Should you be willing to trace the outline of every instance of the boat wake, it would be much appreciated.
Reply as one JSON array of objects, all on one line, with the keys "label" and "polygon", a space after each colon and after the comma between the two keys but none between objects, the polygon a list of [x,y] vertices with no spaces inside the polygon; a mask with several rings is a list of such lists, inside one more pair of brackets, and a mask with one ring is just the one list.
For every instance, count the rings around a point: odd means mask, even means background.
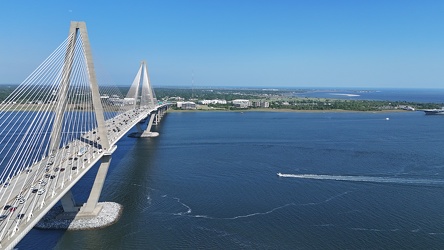
[{"label": "boat wake", "polygon": [[293,202],[282,205],[271,209],[267,211],[260,212],[256,212],[248,214],[241,215],[230,217],[214,217],[206,215],[196,215],[191,213],[191,208],[187,205],[181,202],[180,201],[180,200],[176,198],[179,203],[184,206],[188,208],[188,212],[176,213],[173,215],[189,216],[187,217],[201,218],[215,220],[234,220],[251,217],[256,216],[261,216],[270,214],[278,210],[293,206],[315,206],[320,205],[331,202],[331,201],[343,196],[346,195],[352,191],[346,191],[344,192],[343,192],[327,198],[324,200],[319,201],[315,202],[303,203],[297,203]]},{"label": "boat wake", "polygon": [[357,97],[361,95],[356,94],[339,93],[330,93],[330,95],[346,96],[349,97]]},{"label": "boat wake", "polygon": [[402,184],[425,185],[444,185],[444,180],[432,179],[425,179],[403,178],[393,177],[359,176],[335,175],[329,175],[307,174],[289,174],[277,173],[278,177],[293,178],[305,179],[326,180],[344,181],[359,182],[386,183]]},{"label": "boat wake", "polygon": [[190,207],[182,202],[181,201],[179,198],[175,197],[172,198],[177,201],[179,203],[186,208],[187,208],[187,211],[183,212],[176,213],[173,215],[179,215],[190,214],[192,211]]}]

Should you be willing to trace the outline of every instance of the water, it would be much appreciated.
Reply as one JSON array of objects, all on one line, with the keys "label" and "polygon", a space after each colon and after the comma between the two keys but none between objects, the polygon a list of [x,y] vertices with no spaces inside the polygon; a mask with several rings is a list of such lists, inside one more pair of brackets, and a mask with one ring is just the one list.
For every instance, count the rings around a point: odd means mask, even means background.
[{"label": "water", "polygon": [[426,103],[437,103],[444,104],[444,89],[394,89],[384,88],[382,89],[329,89],[331,90],[323,89],[295,94],[295,96],[301,98],[305,97],[316,98],[339,99],[358,100],[367,100],[390,101],[404,101]]},{"label": "water", "polygon": [[[199,112],[195,113],[168,113],[157,130],[161,135],[157,138],[134,139],[126,137],[121,140],[115,153],[101,199],[124,204],[123,216],[115,225],[99,230],[67,232],[58,230],[33,230],[18,244],[19,249],[246,249],[444,249],[444,200],[442,195],[444,186],[444,157],[442,153],[444,146],[444,116],[426,116],[421,112],[381,113],[356,113]],[[90,172],[74,187],[74,194],[78,200],[85,201],[95,173]],[[309,175],[320,178],[301,178],[277,177],[278,172],[296,176]]]}]

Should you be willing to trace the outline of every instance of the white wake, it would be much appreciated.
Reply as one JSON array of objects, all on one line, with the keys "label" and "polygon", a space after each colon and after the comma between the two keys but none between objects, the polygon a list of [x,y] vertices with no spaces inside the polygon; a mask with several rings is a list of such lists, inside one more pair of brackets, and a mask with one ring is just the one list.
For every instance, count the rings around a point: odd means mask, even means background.
[{"label": "white wake", "polygon": [[385,183],[405,184],[426,185],[444,185],[444,180],[432,179],[425,179],[407,178],[391,177],[359,176],[337,175],[330,175],[308,174],[289,174],[277,173],[278,177],[307,179],[324,180],[346,181],[359,182]]}]

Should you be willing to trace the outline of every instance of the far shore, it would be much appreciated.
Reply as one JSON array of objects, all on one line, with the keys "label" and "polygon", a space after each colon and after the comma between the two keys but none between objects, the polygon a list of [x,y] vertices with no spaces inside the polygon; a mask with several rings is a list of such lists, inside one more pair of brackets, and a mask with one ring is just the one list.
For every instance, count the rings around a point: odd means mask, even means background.
[{"label": "far shore", "polygon": [[399,109],[390,110],[370,111],[364,111],[344,110],[340,109],[324,110],[305,110],[283,109],[260,108],[254,108],[256,109],[244,109],[246,110],[240,109],[235,110],[219,109],[193,109],[189,110],[173,109],[169,109],[168,112],[204,112],[260,112],[288,112],[311,113],[364,113],[383,113],[406,112],[413,112],[415,111],[410,111]]}]

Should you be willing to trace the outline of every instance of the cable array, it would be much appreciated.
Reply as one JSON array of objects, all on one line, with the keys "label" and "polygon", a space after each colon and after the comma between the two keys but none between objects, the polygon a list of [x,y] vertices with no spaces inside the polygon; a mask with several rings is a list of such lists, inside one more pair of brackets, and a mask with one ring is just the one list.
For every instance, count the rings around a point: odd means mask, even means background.
[{"label": "cable array", "polygon": [[[91,83],[81,34],[69,34],[67,39],[0,104],[0,222],[0,240],[4,237],[7,231],[15,232],[23,216],[32,216],[32,211],[45,206],[45,196],[55,195],[56,185],[63,187],[65,181],[70,179],[96,155],[101,152],[101,142],[106,138],[100,138],[97,128],[97,122],[92,99]],[[134,107],[126,102],[116,86],[103,86],[99,89],[105,120],[109,122],[118,116],[132,111]]]}]

